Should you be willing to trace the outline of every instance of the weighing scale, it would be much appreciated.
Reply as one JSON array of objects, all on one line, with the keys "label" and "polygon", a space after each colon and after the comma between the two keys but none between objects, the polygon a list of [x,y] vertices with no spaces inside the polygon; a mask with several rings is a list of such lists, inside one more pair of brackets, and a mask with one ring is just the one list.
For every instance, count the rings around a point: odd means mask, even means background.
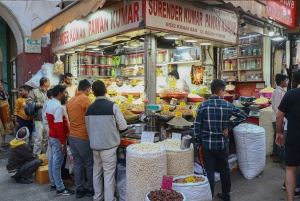
[{"label": "weighing scale", "polygon": [[259,111],[261,106],[259,105],[251,105],[249,106],[250,110],[249,115],[251,117],[255,117],[259,118]]}]

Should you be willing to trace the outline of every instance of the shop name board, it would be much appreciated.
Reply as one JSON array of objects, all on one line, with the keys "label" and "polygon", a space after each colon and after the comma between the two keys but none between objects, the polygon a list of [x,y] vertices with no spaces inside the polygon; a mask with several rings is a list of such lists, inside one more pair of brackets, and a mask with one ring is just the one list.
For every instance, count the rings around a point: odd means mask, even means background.
[{"label": "shop name board", "polygon": [[25,43],[24,47],[25,45],[25,53],[41,53],[41,39],[38,39],[34,41],[32,41],[30,36],[25,36],[24,39]]},{"label": "shop name board", "polygon": [[150,0],[146,1],[146,26],[155,29],[167,30],[170,31],[203,38],[220,41],[233,44],[237,44],[237,33],[238,29],[237,16],[234,12],[226,11],[221,9],[203,6],[204,5],[190,3],[188,2],[182,3],[182,1],[170,1]]},{"label": "shop name board", "polygon": [[118,33],[128,31],[133,29],[137,29],[140,21],[140,17],[142,14],[142,2],[138,1],[130,2],[130,4],[124,6],[124,3],[119,3],[105,9],[97,11],[88,15],[86,18],[79,20],[75,20],[64,27],[54,32],[52,39],[52,51],[56,52],[76,46],[82,44],[101,39],[118,34]]},{"label": "shop name board", "polygon": [[289,27],[293,28],[295,27],[296,7],[296,1],[294,0],[281,0],[277,1],[271,0],[267,0],[266,3],[266,7],[267,15],[280,23],[281,23]]}]

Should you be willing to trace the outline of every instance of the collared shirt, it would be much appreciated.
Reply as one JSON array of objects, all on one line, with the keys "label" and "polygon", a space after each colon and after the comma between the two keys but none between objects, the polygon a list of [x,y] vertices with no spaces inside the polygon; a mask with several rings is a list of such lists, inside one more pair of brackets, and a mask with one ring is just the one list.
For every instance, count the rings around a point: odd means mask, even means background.
[{"label": "collared shirt", "polygon": [[272,122],[276,122],[276,118],[278,111],[278,106],[280,105],[281,101],[284,96],[286,92],[285,93],[284,89],[279,86],[277,86],[275,90],[273,92],[271,97],[272,107],[273,111],[271,115],[272,121]]},{"label": "collared shirt", "polygon": [[29,95],[26,101],[26,104],[28,104],[32,102],[36,102],[36,108],[38,108],[38,115],[35,117],[34,118],[35,121],[42,121],[42,104],[44,104],[46,102],[47,98],[46,90],[44,90],[40,87],[39,87],[30,91]]},{"label": "collared shirt", "polygon": [[181,78],[176,81],[176,86],[181,89],[187,93],[190,93],[190,91],[189,87],[187,83],[184,79]]},{"label": "collared shirt", "polygon": [[[229,137],[223,135],[223,131],[230,125],[234,126],[246,120],[247,114],[240,109],[236,107],[232,104],[224,100],[220,97],[216,96],[212,96],[210,99],[204,102],[198,107],[195,122],[195,136],[200,141],[201,145],[209,149],[214,150],[218,150],[223,149],[227,147],[229,143]],[[230,120],[233,115],[237,118]]]}]

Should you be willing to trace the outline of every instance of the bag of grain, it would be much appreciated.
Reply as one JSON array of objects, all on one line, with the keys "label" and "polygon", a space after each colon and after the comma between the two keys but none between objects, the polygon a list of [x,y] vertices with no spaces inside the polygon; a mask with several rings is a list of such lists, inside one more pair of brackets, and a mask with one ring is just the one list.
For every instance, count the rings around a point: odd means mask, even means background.
[{"label": "bag of grain", "polygon": [[266,141],[266,156],[270,156],[273,152],[274,133],[274,131],[272,123],[272,119],[270,118],[272,113],[273,112],[272,107],[266,107],[268,108],[261,109],[259,113],[259,123],[260,127],[264,128],[265,129]]},{"label": "bag of grain", "polygon": [[191,175],[181,176],[173,178],[173,180],[172,189],[179,192],[182,192],[185,196],[187,201],[210,201],[212,200],[212,196],[211,192],[210,185],[206,176],[193,174]]},{"label": "bag of grain", "polygon": [[261,127],[251,124],[244,123],[237,126],[233,129],[235,142],[236,144],[237,158],[239,163],[239,167],[242,173],[246,179],[252,179],[262,172],[265,166],[266,160],[266,147],[265,130]]},{"label": "bag of grain", "polygon": [[126,150],[126,200],[131,201],[140,201],[144,200],[147,193],[153,190],[160,189],[163,176],[167,174],[167,166],[166,151],[164,145],[147,142],[139,144],[133,144],[127,147]]},{"label": "bag of grain", "polygon": [[193,146],[191,143],[191,148],[182,150],[180,147],[181,143],[181,141],[177,139],[167,139],[167,140],[160,142],[159,143],[159,144],[163,144],[166,148],[167,160],[167,175],[172,176],[177,176],[193,174],[194,172],[194,151]]}]

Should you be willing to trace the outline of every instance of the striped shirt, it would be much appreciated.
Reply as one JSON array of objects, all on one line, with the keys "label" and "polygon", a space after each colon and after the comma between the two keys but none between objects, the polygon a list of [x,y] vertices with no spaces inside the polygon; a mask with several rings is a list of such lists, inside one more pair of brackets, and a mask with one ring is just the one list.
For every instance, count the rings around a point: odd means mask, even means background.
[{"label": "striped shirt", "polygon": [[[229,143],[229,137],[223,135],[223,131],[229,126],[234,126],[246,120],[247,114],[240,109],[236,107],[232,104],[224,100],[218,96],[212,96],[210,99],[204,102],[198,107],[195,122],[195,136],[200,142],[201,146],[205,147],[212,150],[219,150],[223,149],[227,147]],[[232,120],[230,120],[232,116],[237,117]]]}]

